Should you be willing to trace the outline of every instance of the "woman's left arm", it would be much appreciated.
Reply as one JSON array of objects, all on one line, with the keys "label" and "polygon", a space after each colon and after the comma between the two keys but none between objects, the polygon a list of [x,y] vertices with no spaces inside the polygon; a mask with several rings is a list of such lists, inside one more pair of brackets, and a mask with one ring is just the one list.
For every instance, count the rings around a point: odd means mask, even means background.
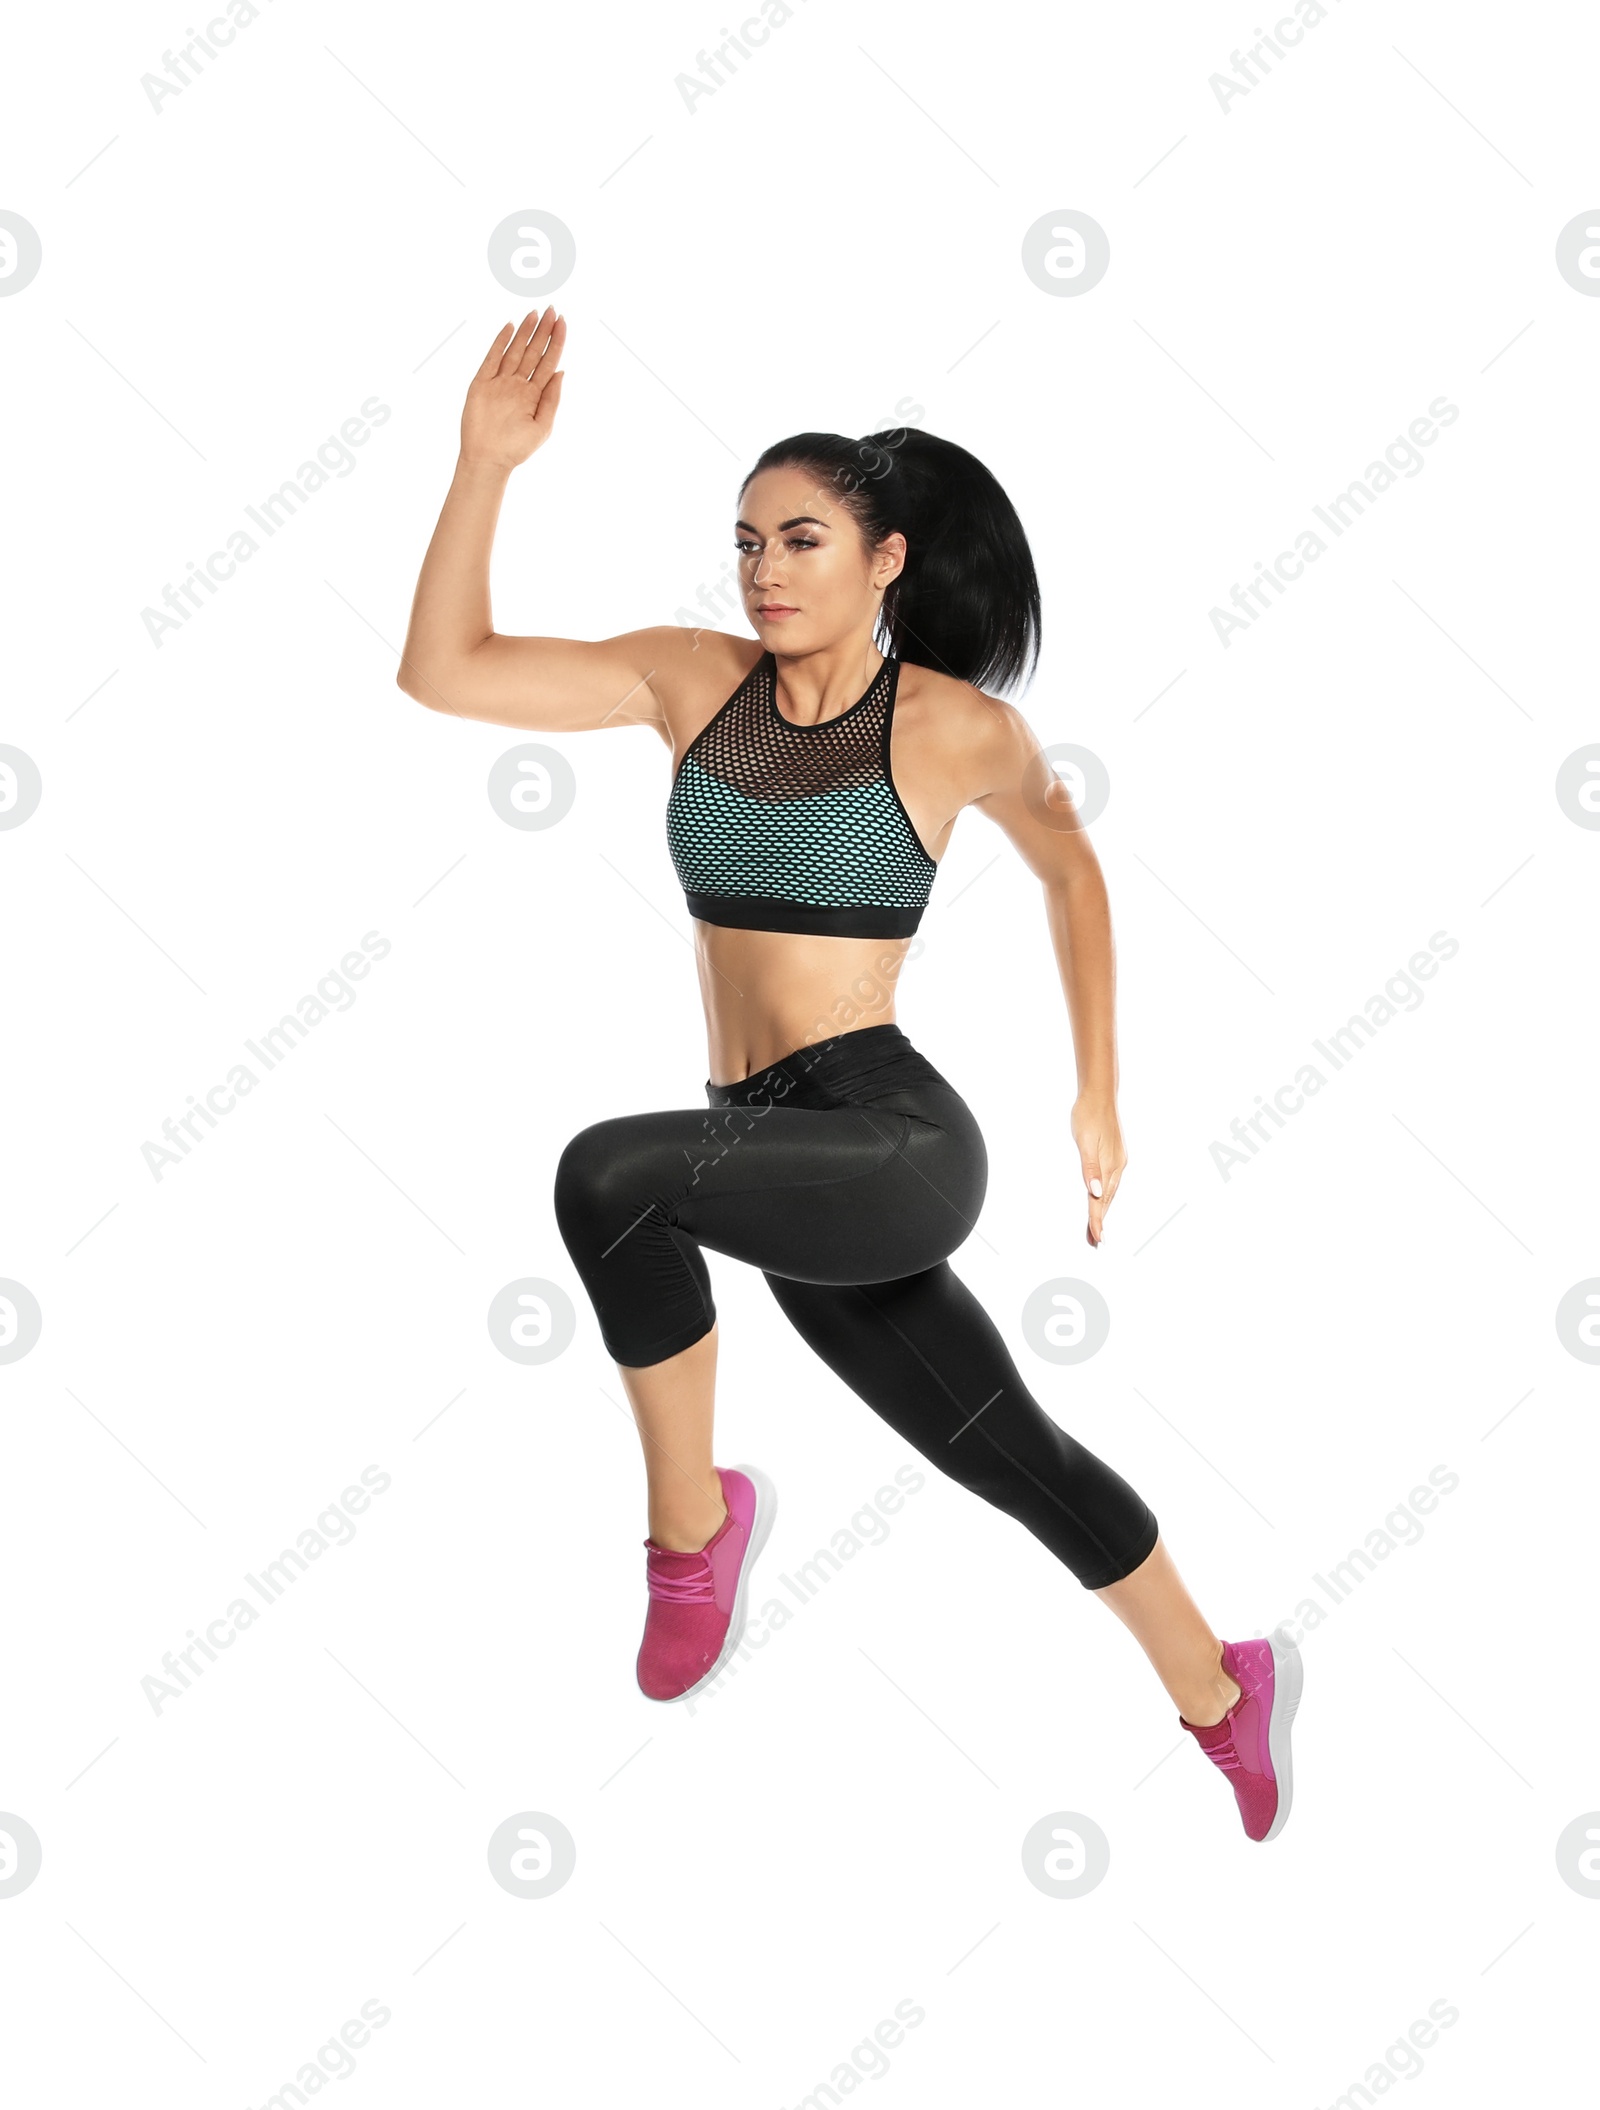
[{"label": "woman's left arm", "polygon": [[991,718],[979,746],[979,779],[988,786],[969,801],[1001,827],[1044,888],[1049,926],[1069,1015],[1077,1071],[1077,1094],[1070,1125],[1080,1156],[1087,1197],[1087,1242],[1102,1243],[1104,1215],[1116,1193],[1127,1160],[1116,1105],[1118,1078],[1115,1021],[1115,956],[1107,891],[1100,865],[1066,788],[1051,767],[1030,727],[1013,706],[986,696]]}]

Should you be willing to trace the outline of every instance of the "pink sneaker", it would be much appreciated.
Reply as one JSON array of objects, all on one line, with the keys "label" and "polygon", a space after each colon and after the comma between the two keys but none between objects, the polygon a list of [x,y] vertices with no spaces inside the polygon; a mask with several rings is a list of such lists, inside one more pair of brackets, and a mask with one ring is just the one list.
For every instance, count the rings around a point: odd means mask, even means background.
[{"label": "pink sneaker", "polygon": [[718,1470],[728,1515],[705,1547],[691,1552],[665,1549],[646,1538],[649,1605],[637,1665],[638,1685],[647,1698],[665,1702],[684,1700],[711,1681],[739,1646],[746,1626],[746,1602],[751,1569],[771,1530],[776,1507],[775,1487],[756,1467]]},{"label": "pink sneaker", "polygon": [[1247,1836],[1258,1843],[1276,1838],[1288,1819],[1292,1796],[1290,1730],[1301,1696],[1304,1671],[1299,1651],[1280,1630],[1272,1637],[1222,1644],[1222,1666],[1241,1688],[1240,1698],[1218,1724],[1200,1727],[1178,1718],[1213,1762],[1228,1774]]}]

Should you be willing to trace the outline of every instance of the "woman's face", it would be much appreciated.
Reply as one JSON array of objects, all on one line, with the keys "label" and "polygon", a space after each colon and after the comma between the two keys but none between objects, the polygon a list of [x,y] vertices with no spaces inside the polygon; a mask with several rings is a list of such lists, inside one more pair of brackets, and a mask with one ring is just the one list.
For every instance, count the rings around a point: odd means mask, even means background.
[{"label": "woman's face", "polygon": [[771,651],[786,654],[814,652],[874,627],[883,589],[903,568],[906,544],[898,530],[874,551],[868,549],[854,520],[840,503],[833,484],[802,466],[768,468],[751,479],[739,504],[735,538],[745,610],[756,637]]}]

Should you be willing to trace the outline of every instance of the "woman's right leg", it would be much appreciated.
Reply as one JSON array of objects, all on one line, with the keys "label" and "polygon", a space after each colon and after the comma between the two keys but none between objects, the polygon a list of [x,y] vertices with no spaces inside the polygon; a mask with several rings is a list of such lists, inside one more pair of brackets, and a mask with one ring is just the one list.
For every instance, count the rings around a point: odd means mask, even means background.
[{"label": "woman's right leg", "polygon": [[657,1702],[688,1698],[714,1678],[743,1631],[751,1564],[769,1533],[776,1499],[771,1484],[754,1465],[718,1473],[711,1452],[715,1311],[701,1243],[756,1265],[834,1281],[870,1279],[924,1263],[953,1242],[946,1215],[959,1215],[974,1171],[956,1138],[907,1116],[838,1103],[816,1107],[776,1107],[770,1099],[703,1114],[669,1110],[598,1123],[571,1139],[558,1165],[554,1197],[558,1225],[593,1303],[607,1349],[619,1366],[644,1443],[653,1521],[645,1559],[649,1605],[636,1671],[643,1694]]},{"label": "woman's right leg", "polygon": [[912,1125],[901,1115],[842,1105],[822,1109],[774,1104],[703,1111],[667,1110],[598,1122],[571,1139],[557,1168],[554,1200],[559,1229],[589,1294],[639,1428],[648,1477],[651,1538],[660,1546],[687,1552],[704,1546],[727,1514],[711,1451],[716,1354],[715,1307],[701,1243],[763,1268],[773,1266],[835,1281],[893,1273],[949,1246],[963,1222],[924,1167],[908,1167],[901,1155]]},{"label": "woman's right leg", "polygon": [[617,1365],[642,1443],[647,1477],[649,1536],[657,1545],[676,1550],[694,1550],[704,1546],[720,1526],[727,1509],[712,1456],[714,1402],[718,1335],[715,1324],[699,1341],[657,1364],[641,1368]]}]

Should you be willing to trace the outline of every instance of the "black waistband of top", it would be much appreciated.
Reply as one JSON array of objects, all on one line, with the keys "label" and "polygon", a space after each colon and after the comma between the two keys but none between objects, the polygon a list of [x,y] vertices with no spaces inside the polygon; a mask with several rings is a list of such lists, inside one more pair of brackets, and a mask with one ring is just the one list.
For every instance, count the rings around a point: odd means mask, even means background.
[{"label": "black waistband of top", "polygon": [[775,897],[732,896],[686,891],[685,898],[690,914],[698,920],[722,927],[824,936],[904,938],[916,933],[923,913],[922,907],[871,905],[831,906],[802,903]]}]

